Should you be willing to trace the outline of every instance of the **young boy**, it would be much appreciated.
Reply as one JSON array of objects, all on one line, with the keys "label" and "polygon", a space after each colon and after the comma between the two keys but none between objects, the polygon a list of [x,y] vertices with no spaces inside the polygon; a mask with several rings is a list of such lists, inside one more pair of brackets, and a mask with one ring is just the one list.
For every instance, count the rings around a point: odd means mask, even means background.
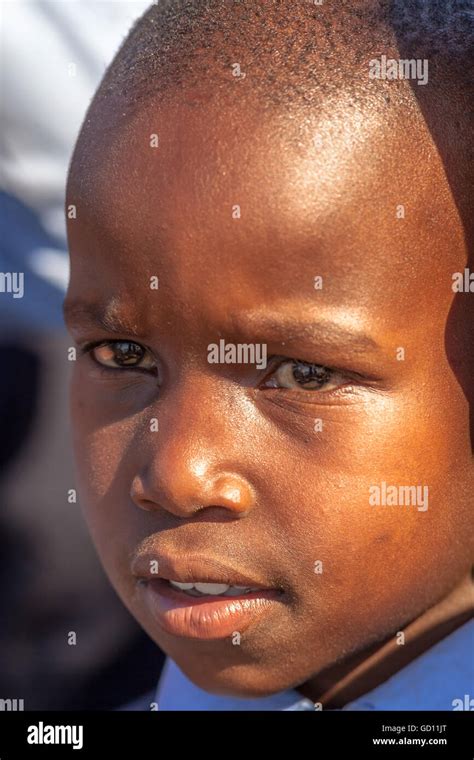
[{"label": "young boy", "polygon": [[78,350],[72,389],[72,410],[80,491],[88,524],[107,573],[125,605],[169,658],[155,697],[160,709],[456,709],[472,691],[472,517],[474,473],[469,412],[473,391],[473,313],[468,250],[472,228],[463,228],[470,178],[465,58],[472,36],[462,4],[394,2],[339,3],[159,0],[135,26],[110,67],[89,110],[72,159],[67,202],[72,270],[64,314]]}]

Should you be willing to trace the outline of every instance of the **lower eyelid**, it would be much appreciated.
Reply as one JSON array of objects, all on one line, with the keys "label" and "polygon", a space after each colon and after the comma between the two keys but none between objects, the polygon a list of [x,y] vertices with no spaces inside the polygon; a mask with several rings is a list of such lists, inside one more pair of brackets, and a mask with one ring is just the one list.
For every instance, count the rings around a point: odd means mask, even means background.
[{"label": "lower eyelid", "polygon": [[294,394],[302,395],[303,397],[312,396],[326,396],[340,394],[338,393],[353,391],[355,386],[352,384],[346,383],[327,390],[323,389],[313,389],[305,390],[304,388],[298,389],[281,389],[286,390]]},{"label": "lower eyelid", "polygon": [[321,401],[334,399],[340,396],[347,396],[351,395],[356,396],[359,387],[348,383],[328,391],[320,390],[309,390],[281,388],[260,388],[259,391],[264,393],[269,396],[274,396],[285,397],[297,403],[317,403],[317,399],[321,399]]},{"label": "lower eyelid", "polygon": [[298,417],[305,417],[318,416],[318,410],[339,410],[355,408],[365,405],[367,400],[365,394],[343,394],[337,395],[326,394],[324,398],[320,395],[315,395],[311,400],[307,399],[296,398],[287,394],[272,393],[266,394],[259,401],[258,396],[254,399],[256,403],[260,403],[262,410],[265,408],[270,411],[273,406],[275,409],[275,413],[291,415]]}]

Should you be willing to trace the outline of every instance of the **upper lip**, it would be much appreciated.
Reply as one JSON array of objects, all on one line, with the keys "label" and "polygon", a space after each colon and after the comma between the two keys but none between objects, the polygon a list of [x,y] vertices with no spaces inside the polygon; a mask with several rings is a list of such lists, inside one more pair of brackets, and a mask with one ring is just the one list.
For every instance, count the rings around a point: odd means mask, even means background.
[{"label": "upper lip", "polygon": [[[206,582],[211,583],[224,583],[231,586],[238,586],[262,589],[271,589],[271,585],[260,578],[241,572],[225,561],[203,555],[175,556],[166,555],[155,552],[146,551],[135,556],[131,566],[132,573],[137,579],[150,580],[158,578],[186,583]],[[157,572],[152,571],[154,561],[158,563]]]}]

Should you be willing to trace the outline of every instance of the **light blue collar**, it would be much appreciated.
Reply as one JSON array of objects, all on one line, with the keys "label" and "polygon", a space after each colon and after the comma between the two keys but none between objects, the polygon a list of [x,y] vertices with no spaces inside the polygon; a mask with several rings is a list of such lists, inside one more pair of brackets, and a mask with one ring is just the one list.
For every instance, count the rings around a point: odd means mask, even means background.
[{"label": "light blue collar", "polygon": [[[469,709],[469,700],[469,696],[474,690],[474,621],[470,621],[434,646],[378,687],[360,698],[346,705],[343,710],[440,710]],[[159,710],[226,711],[253,711],[276,710],[291,711],[314,710],[314,704],[294,690],[285,691],[264,698],[248,699],[210,694],[196,686],[187,678],[172,660],[167,658],[156,692],[155,700]]]}]

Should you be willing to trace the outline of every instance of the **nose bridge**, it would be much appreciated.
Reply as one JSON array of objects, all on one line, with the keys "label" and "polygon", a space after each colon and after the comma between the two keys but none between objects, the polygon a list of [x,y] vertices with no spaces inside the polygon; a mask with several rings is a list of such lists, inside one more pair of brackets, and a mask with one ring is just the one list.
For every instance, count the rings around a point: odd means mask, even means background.
[{"label": "nose bridge", "polygon": [[160,407],[159,418],[161,423],[156,443],[159,456],[179,461],[195,477],[202,478],[217,458],[223,459],[228,448],[226,444],[231,436],[232,428],[230,395],[227,383],[215,376],[200,371],[196,366],[186,371],[172,389],[168,392]]},{"label": "nose bridge", "polygon": [[211,376],[204,377],[196,371],[189,371],[157,404],[154,416],[158,421],[155,432],[147,432],[148,438],[143,457],[132,487],[132,497],[136,503],[149,509],[161,507],[179,516],[188,516],[206,507],[220,507],[238,514],[246,513],[253,502],[253,490],[242,472],[234,441],[239,419],[238,405],[230,402],[230,394],[225,382]]}]

